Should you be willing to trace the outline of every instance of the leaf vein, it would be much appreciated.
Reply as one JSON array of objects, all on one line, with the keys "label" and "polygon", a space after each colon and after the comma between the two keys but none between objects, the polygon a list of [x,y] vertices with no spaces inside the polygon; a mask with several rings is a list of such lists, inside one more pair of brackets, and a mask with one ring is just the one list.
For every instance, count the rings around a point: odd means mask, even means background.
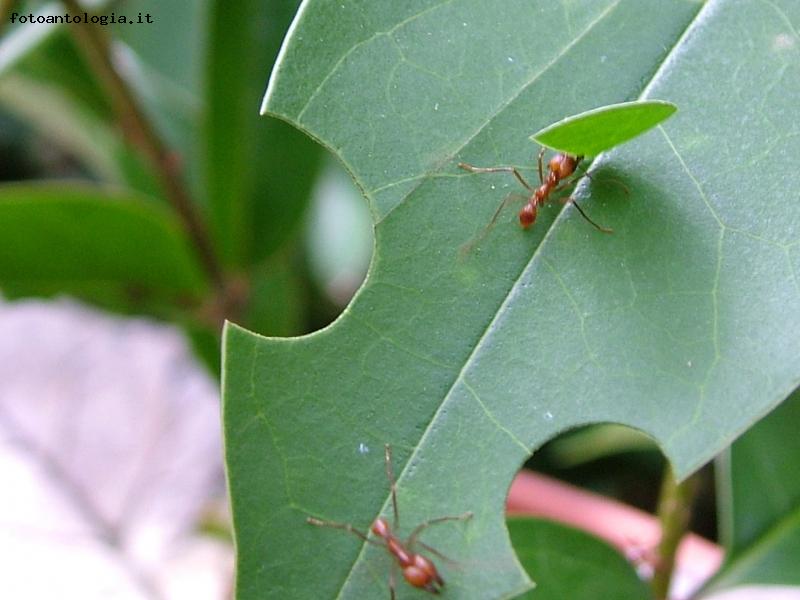
[{"label": "leaf vein", "polygon": [[309,98],[297,116],[297,122],[301,124],[303,115],[316,98],[320,91],[324,88],[326,83],[331,79],[341,65],[359,48],[381,37],[386,36],[391,37],[393,33],[408,24],[428,13],[436,10],[456,0],[444,0],[441,2],[431,6],[402,20],[386,31],[377,32],[350,47],[337,61],[309,97]]}]

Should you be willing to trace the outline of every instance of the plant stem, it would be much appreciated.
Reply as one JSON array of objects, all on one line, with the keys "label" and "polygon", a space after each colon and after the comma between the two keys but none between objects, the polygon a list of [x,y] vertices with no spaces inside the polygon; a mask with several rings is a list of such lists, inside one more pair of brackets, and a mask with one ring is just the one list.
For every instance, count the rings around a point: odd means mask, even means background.
[{"label": "plant stem", "polygon": [[677,482],[671,466],[667,465],[664,472],[658,508],[658,516],[661,527],[661,539],[657,548],[655,569],[651,585],[654,596],[657,600],[667,600],[678,547],[688,529],[693,501],[698,488],[698,480],[696,474],[681,483]]},{"label": "plant stem", "polygon": [[15,6],[17,0],[0,0],[0,34],[3,30],[7,25],[11,17],[12,11]]},{"label": "plant stem", "polygon": [[[112,62],[110,45],[107,37],[97,24],[83,22],[70,24],[74,36],[94,72],[109,95],[124,136],[148,158],[157,173],[168,200],[181,219],[197,251],[205,270],[221,293],[225,293],[225,278],[204,222],[198,214],[182,180],[178,158],[161,139],[141,109],[130,88],[117,71]],[[82,16],[84,12],[75,0],[61,0],[70,14]]]}]

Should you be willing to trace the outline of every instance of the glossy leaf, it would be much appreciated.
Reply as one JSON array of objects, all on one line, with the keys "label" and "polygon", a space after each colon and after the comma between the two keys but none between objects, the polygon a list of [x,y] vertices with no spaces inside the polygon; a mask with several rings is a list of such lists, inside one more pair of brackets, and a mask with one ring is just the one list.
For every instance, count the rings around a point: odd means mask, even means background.
[{"label": "glossy leaf", "polygon": [[724,589],[745,585],[755,584],[800,586],[800,574],[797,569],[798,557],[800,557],[800,507],[787,514],[770,529],[764,536],[748,547],[730,562],[726,564],[704,591],[704,595]]},{"label": "glossy leaf", "polygon": [[716,465],[720,480],[718,502],[723,509],[721,527],[728,555],[726,563],[708,589],[715,590],[747,583],[782,584],[800,585],[800,577],[795,566],[800,552],[800,481],[796,475],[800,470],[800,440],[796,434],[800,425],[800,392],[796,392],[739,439]]},{"label": "glossy leaf", "polygon": [[509,518],[507,524],[512,544],[522,565],[537,585],[535,589],[518,598],[521,600],[562,600],[566,598],[585,600],[646,600],[652,598],[648,587],[638,576],[631,564],[610,545],[582,531],[551,521],[527,518]]},{"label": "glossy leaf", "polygon": [[61,289],[80,289],[84,286],[110,283],[178,294],[199,294],[204,288],[205,282],[186,238],[175,217],[157,205],[131,194],[122,194],[86,185],[62,185],[10,185],[0,187],[0,285],[21,286],[56,285]]},{"label": "glossy leaf", "polygon": [[235,11],[225,0],[210,2],[212,8],[208,74],[208,108],[206,122],[205,188],[210,208],[210,224],[220,252],[226,262],[235,265],[252,264],[272,254],[295,232],[307,204],[321,150],[305,135],[285,123],[259,116],[257,106],[264,89],[263,79],[270,70],[281,40],[297,5],[297,0],[248,0],[238,3]]},{"label": "glossy leaf", "polygon": [[800,506],[800,479],[796,476],[800,471],[800,438],[796,435],[800,427],[800,390],[796,392],[753,427],[733,445],[717,468],[721,478],[720,499],[728,509],[722,524],[726,548],[730,554],[736,555],[766,533],[770,527]]},{"label": "glossy leaf", "polygon": [[568,117],[543,129],[531,136],[531,140],[549,148],[576,156],[595,156],[611,148],[634,138],[655,126],[674,114],[677,108],[673,103],[655,100],[643,100],[615,104],[594,109]]},{"label": "glossy leaf", "polygon": [[[484,600],[525,592],[530,584],[509,546],[502,513],[504,496],[513,475],[529,453],[562,430],[593,422],[619,422],[650,434],[682,477],[712,458],[792,390],[800,377],[800,290],[798,286],[800,203],[786,201],[800,184],[800,174],[787,166],[800,151],[795,99],[800,93],[799,7],[795,2],[609,0],[601,2],[508,2],[505,11],[488,2],[337,2],[305,1],[268,88],[266,109],[302,128],[334,150],[364,190],[376,223],[375,255],[365,284],[335,324],[311,336],[287,340],[263,338],[229,326],[224,347],[224,410],[229,477],[239,556],[238,598],[359,598],[387,596],[388,559],[381,551],[341,532],[313,528],[304,522],[308,513],[365,528],[390,506],[379,448],[393,443],[403,533],[426,518],[472,510],[476,516],[468,523],[442,525],[426,533],[425,542],[468,565],[490,555],[496,568],[446,572],[451,596]],[[525,174],[535,180],[529,133],[568,114],[644,96],[668,99],[682,110],[658,129],[603,154],[575,193],[585,210],[616,233],[601,235],[560,202],[543,210],[533,230],[521,231],[511,208],[466,256],[458,249],[481,233],[501,200],[521,186],[508,174],[466,174],[456,164],[527,166]],[[397,598],[420,597],[404,585]],[[605,178],[619,179],[629,191],[604,183]]]}]

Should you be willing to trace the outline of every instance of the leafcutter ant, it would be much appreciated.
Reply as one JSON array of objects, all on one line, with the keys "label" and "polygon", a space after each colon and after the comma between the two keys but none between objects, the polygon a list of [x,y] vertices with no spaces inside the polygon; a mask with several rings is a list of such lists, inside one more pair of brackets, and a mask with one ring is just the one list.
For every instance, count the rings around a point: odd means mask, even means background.
[{"label": "leafcutter ant", "polygon": [[[462,162],[458,164],[459,167],[473,173],[486,173],[507,172],[512,174],[531,194],[526,197],[527,201],[519,213],[519,220],[522,227],[526,229],[532,226],[535,222],[539,208],[547,202],[551,194],[573,185],[581,177],[590,175],[584,174],[577,178],[567,179],[574,173],[584,157],[561,153],[556,154],[548,161],[548,174],[544,177],[543,158],[546,148],[542,148],[538,156],[538,173],[540,181],[540,186],[534,188],[522,175],[517,168],[511,166],[493,167],[478,167]],[[600,226],[587,215],[572,196],[562,199],[566,202],[571,202],[585,219],[599,231],[606,233],[612,233],[611,229]],[[500,204],[487,228],[492,226],[509,199],[508,198]]]},{"label": "leafcutter ant", "polygon": [[399,566],[406,581],[413,587],[438,595],[445,584],[434,563],[427,557],[413,550],[418,546],[433,555],[447,562],[452,562],[436,550],[418,539],[420,535],[428,526],[447,521],[467,520],[473,516],[471,512],[456,516],[446,516],[427,520],[416,527],[404,542],[394,534],[400,524],[396,494],[396,485],[391,462],[391,446],[385,444],[385,466],[390,488],[393,512],[393,523],[392,527],[384,517],[378,517],[371,526],[371,532],[380,539],[376,540],[349,524],[322,520],[312,517],[307,517],[307,523],[315,526],[336,528],[352,533],[365,542],[384,548],[394,559],[389,576],[390,599],[395,600],[395,582],[396,568]]}]

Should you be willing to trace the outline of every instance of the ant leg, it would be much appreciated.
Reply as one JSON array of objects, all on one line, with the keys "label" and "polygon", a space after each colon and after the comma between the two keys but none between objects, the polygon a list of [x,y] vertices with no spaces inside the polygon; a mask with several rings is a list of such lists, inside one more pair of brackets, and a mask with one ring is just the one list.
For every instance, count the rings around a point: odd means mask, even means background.
[{"label": "ant leg", "polygon": [[325,521],[309,516],[306,520],[307,523],[315,526],[339,529],[346,531],[355,535],[366,542],[380,547],[384,547],[384,544],[369,538],[366,534],[355,528],[351,524],[334,522],[335,521]]},{"label": "ant leg", "polygon": [[527,202],[528,198],[520,194],[511,193],[505,197],[503,201],[499,204],[489,223],[486,227],[484,231],[488,230],[489,228],[493,227],[497,219],[504,208],[509,204],[515,201],[519,201],[521,199]]},{"label": "ant leg", "polygon": [[[613,234],[613,229],[602,227],[588,216],[572,196],[561,197],[562,202],[567,203],[572,203],[584,219],[586,220],[598,230],[604,233]],[[593,179],[590,174],[587,172],[577,177],[566,181],[552,190],[555,191],[553,192],[562,190],[575,184],[584,177],[589,177],[592,181]]]},{"label": "ant leg", "polygon": [[570,197],[566,197],[564,202],[573,204],[578,211],[583,217],[587,221],[597,229],[601,232],[609,234],[613,233],[613,230],[599,225],[586,214],[574,198]]},{"label": "ant leg", "polygon": [[396,594],[395,590],[396,584],[395,578],[396,572],[396,562],[393,561],[390,568],[389,578],[389,582],[390,600],[396,600]]},{"label": "ant leg", "polygon": [[570,187],[577,184],[583,177],[587,177],[592,178],[587,172],[582,174],[562,181],[557,187],[553,188],[552,192],[556,192],[561,191]]},{"label": "ant leg", "polygon": [[422,523],[415,528],[407,539],[407,545],[411,548],[417,541],[417,537],[421,534],[423,530],[432,525],[448,521],[454,521],[467,520],[473,517],[473,512],[467,512],[457,516],[445,516],[431,519]]},{"label": "ant leg", "polygon": [[527,201],[528,197],[520,194],[512,193],[504,198],[499,205],[488,224],[483,229],[480,234],[459,248],[461,256],[468,254],[474,246],[484,239],[496,222],[500,214],[506,206],[515,201],[524,200],[522,201]]},{"label": "ant leg", "polygon": [[544,185],[543,164],[543,157],[545,153],[545,147],[541,147],[538,157],[537,161],[538,167],[538,171],[540,182],[540,184]]},{"label": "ant leg", "polygon": [[458,562],[448,557],[434,548],[428,545],[421,541],[417,540],[415,543],[426,551],[435,556],[444,562],[451,566],[459,566]]},{"label": "ant leg", "polygon": [[392,500],[394,523],[394,529],[396,530],[399,526],[399,514],[396,495],[396,483],[393,472],[391,459],[391,446],[387,443],[385,446],[385,465],[387,477],[389,482]]},{"label": "ant leg", "polygon": [[503,167],[476,167],[466,163],[461,162],[457,165],[462,169],[475,173],[486,173],[505,172],[512,173],[521,184],[530,191],[534,191],[534,189],[525,179],[517,169],[518,168],[509,166]]}]

